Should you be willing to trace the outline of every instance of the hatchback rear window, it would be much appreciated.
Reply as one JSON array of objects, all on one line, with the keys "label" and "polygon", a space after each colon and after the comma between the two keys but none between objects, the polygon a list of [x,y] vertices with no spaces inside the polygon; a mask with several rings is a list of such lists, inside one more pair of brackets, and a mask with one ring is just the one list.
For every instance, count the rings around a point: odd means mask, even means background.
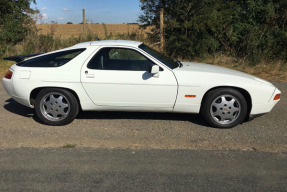
[{"label": "hatchback rear window", "polygon": [[58,52],[46,55],[31,59],[23,61],[17,64],[18,66],[27,67],[58,67],[62,66],[70,61],[81,53],[86,49],[83,48],[81,49],[76,49]]}]

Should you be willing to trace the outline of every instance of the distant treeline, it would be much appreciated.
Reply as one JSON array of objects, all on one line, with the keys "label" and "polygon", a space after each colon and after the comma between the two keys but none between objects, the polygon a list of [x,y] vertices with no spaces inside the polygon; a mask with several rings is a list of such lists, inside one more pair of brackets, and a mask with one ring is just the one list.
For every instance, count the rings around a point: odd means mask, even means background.
[{"label": "distant treeline", "polygon": [[246,58],[252,63],[277,59],[287,60],[287,0],[141,0],[141,6],[143,13],[140,17],[140,21],[146,25],[152,25],[157,26],[150,36],[159,42],[159,9],[164,7],[165,21],[165,40],[166,44],[165,49],[166,53],[175,57],[186,59],[213,55],[217,53],[221,53],[242,58]]}]

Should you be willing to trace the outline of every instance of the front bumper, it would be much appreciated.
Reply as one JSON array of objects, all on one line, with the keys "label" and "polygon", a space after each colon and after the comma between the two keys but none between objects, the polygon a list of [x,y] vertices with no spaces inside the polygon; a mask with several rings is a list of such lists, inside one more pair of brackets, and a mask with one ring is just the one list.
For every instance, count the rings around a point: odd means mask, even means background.
[{"label": "front bumper", "polygon": [[254,116],[267,113],[271,111],[276,104],[280,101],[280,99],[276,100],[274,100],[275,95],[282,93],[276,88],[275,88],[274,92],[271,97],[268,103],[262,103],[258,104],[256,103],[252,105],[252,109],[250,113],[250,117],[253,116]]}]

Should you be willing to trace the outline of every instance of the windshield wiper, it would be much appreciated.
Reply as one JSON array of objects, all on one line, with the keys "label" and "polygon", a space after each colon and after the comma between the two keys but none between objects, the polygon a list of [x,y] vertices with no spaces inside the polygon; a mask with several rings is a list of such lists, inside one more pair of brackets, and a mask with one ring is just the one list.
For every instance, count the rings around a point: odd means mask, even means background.
[{"label": "windshield wiper", "polygon": [[183,65],[179,60],[176,60],[176,61],[178,64],[180,68],[184,66]]}]

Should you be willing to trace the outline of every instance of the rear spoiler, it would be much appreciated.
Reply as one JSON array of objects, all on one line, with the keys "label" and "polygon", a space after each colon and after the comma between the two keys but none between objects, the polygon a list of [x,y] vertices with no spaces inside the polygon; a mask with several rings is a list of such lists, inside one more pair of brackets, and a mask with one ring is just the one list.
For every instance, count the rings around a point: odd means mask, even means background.
[{"label": "rear spoiler", "polygon": [[31,57],[35,56],[40,55],[45,53],[36,53],[32,54],[24,55],[14,56],[2,58],[5,60],[8,60],[17,62],[18,63],[24,61],[25,58],[30,57]]}]

